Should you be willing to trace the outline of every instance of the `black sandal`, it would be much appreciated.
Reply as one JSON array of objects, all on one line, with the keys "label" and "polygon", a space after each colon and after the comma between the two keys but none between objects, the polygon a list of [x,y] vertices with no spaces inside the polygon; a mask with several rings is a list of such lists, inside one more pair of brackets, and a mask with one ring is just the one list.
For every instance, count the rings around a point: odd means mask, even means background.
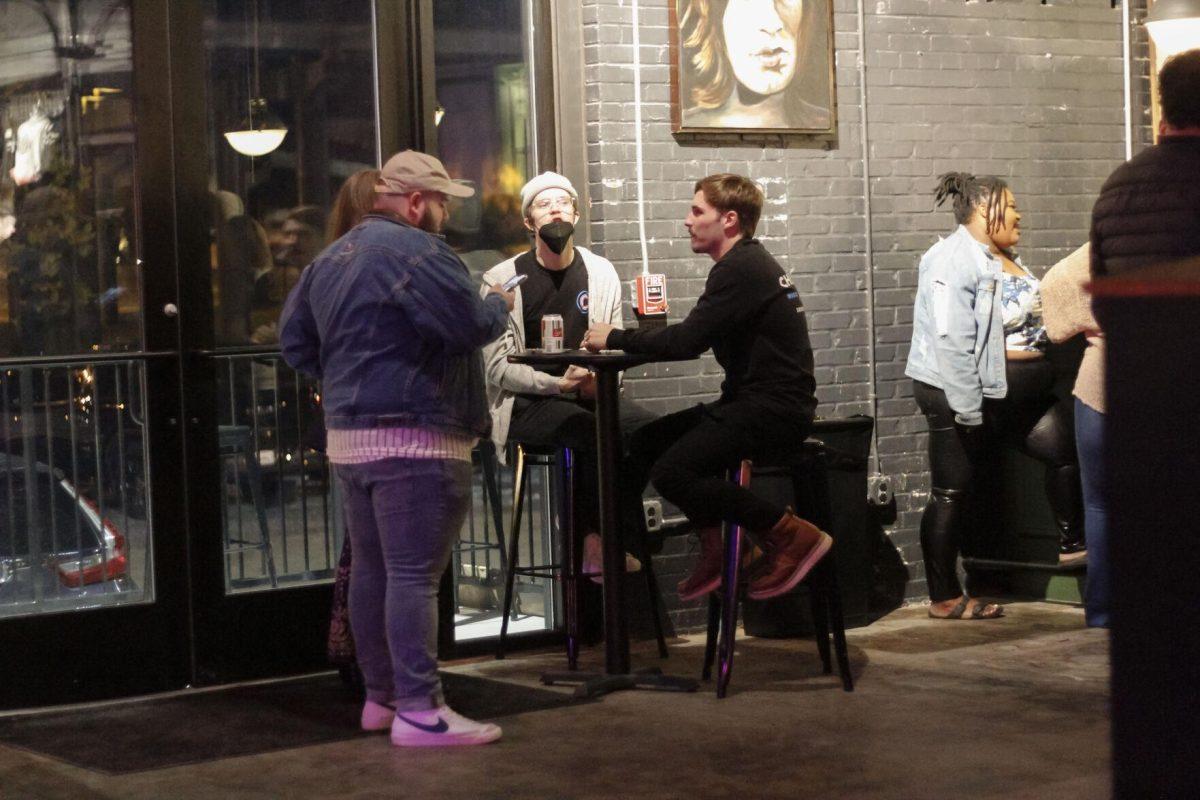
[{"label": "black sandal", "polygon": [[[995,619],[1005,616],[1003,606],[988,603],[981,601],[975,601],[966,619],[972,620]],[[964,595],[949,611],[945,616],[934,615],[931,607],[929,617],[933,619],[940,619],[962,620],[967,611],[968,605],[972,603],[972,599]],[[990,613],[986,610],[991,604],[996,608]]]},{"label": "black sandal", "polygon": [[[987,602],[979,601],[972,607],[970,619],[997,619],[1004,616],[1004,610],[1003,605],[986,603]],[[989,606],[994,606],[994,610],[990,614],[987,610]]]},{"label": "black sandal", "polygon": [[969,602],[969,598],[964,595],[960,599],[950,610],[945,616],[940,616],[933,614],[932,606],[929,611],[929,617],[935,619],[961,619]]}]

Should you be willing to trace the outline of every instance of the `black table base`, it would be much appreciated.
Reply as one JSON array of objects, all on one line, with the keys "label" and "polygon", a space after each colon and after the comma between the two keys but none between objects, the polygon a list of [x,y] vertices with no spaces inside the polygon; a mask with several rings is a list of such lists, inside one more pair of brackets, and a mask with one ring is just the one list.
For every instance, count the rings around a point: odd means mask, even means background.
[{"label": "black table base", "polygon": [[678,692],[696,692],[700,683],[693,679],[664,675],[659,668],[653,667],[623,674],[608,674],[592,672],[566,671],[551,671],[543,674],[540,679],[544,685],[576,685],[574,696],[581,699],[601,696],[611,692],[630,689],[643,689]]},{"label": "black table base", "polygon": [[[603,570],[605,575],[622,575],[625,567],[625,550],[619,519],[617,475],[621,449],[619,410],[619,370],[658,360],[652,356],[614,351],[591,353],[583,350],[548,353],[532,351],[510,356],[508,361],[539,367],[580,365],[591,368],[596,374],[596,415],[599,525],[603,546]],[[631,672],[628,635],[623,598],[623,581],[604,581],[605,668],[603,673],[549,672],[541,676],[544,685],[577,684],[576,697],[594,697],[620,690],[640,688],[684,692],[696,691],[698,684],[695,680],[664,675],[656,668]]]}]

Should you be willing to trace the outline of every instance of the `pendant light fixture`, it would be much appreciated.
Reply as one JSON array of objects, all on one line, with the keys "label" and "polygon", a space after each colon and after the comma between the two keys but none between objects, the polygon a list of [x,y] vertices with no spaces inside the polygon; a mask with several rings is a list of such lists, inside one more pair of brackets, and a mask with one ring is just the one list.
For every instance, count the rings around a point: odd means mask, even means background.
[{"label": "pendant light fixture", "polygon": [[1146,27],[1154,43],[1157,56],[1160,62],[1169,56],[1192,49],[1200,48],[1200,0],[1156,0],[1150,9],[1145,21]]},{"label": "pendant light fixture", "polygon": [[253,25],[252,46],[253,60],[252,83],[248,104],[247,116],[243,119],[238,129],[225,132],[224,136],[231,147],[240,154],[253,157],[265,155],[277,149],[283,141],[287,133],[287,127],[269,110],[265,98],[261,97],[259,51],[259,29],[258,6],[257,0],[253,4]]}]

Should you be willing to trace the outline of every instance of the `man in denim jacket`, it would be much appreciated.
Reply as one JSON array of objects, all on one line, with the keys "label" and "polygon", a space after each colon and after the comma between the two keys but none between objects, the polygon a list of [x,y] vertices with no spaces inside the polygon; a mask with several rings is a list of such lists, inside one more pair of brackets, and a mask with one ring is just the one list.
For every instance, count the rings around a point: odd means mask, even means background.
[{"label": "man in denim jacket", "polygon": [[462,262],[438,235],[447,218],[447,196],[469,197],[474,190],[452,182],[438,159],[412,150],[393,155],[380,173],[374,210],[355,228],[325,249],[306,269],[287,300],[280,321],[282,356],[296,369],[321,379],[328,439],[327,450],[341,489],[353,554],[349,602],[352,629],[368,694],[360,721],[365,730],[390,730],[393,744],[421,746],[480,744],[500,738],[500,727],[466,719],[445,705],[436,671],[437,587],[470,502],[471,449],[490,429],[480,348],[501,334],[514,298],[495,285],[481,299]]}]

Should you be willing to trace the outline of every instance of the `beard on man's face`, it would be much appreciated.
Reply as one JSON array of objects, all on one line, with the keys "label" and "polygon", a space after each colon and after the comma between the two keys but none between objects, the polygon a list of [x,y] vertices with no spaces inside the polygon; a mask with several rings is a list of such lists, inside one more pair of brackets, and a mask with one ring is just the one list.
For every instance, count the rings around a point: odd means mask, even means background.
[{"label": "beard on man's face", "polygon": [[417,227],[426,232],[434,234],[440,234],[445,220],[444,216],[441,219],[435,218],[432,207],[427,206],[424,211],[418,223]]}]

